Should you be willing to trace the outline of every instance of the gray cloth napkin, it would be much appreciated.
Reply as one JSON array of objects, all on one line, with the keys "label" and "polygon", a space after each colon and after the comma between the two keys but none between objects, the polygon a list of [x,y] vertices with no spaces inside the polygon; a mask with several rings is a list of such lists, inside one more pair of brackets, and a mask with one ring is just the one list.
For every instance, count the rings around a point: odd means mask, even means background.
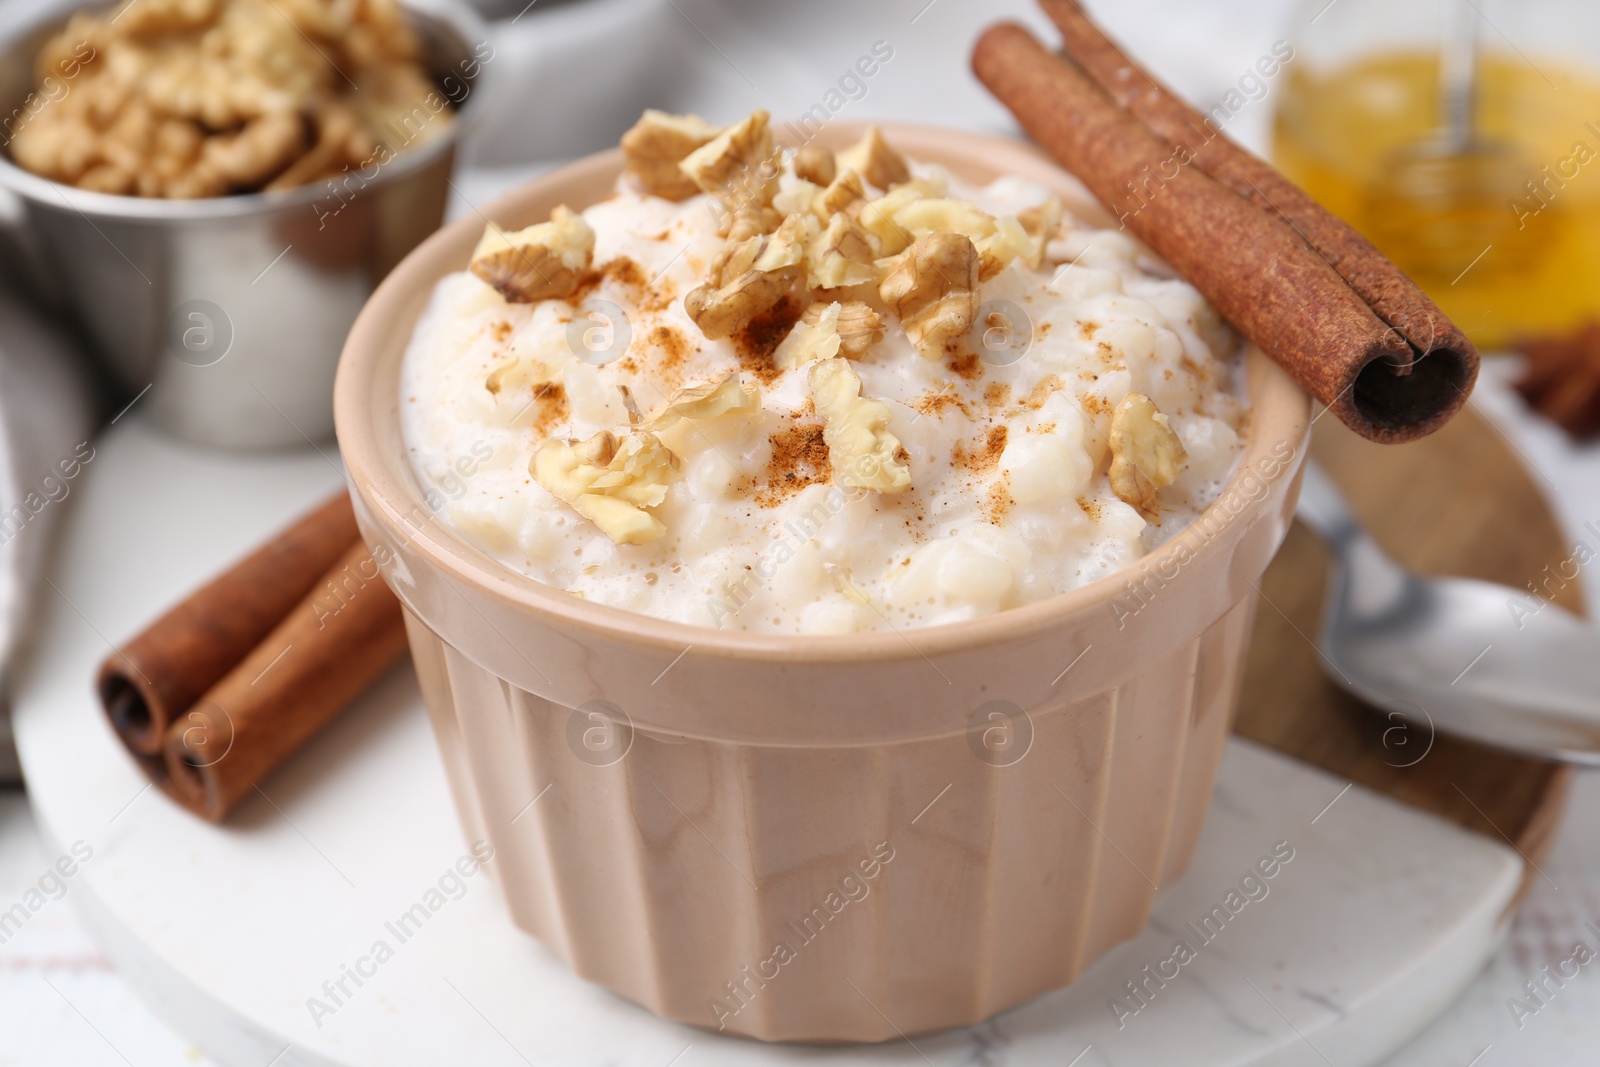
[{"label": "gray cloth napkin", "polygon": [[55,532],[87,465],[93,461],[94,389],[79,346],[68,334],[37,311],[37,299],[22,295],[14,285],[0,284],[0,785],[14,784],[21,778],[12,742],[9,713],[9,683],[17,665],[28,653],[30,627]]}]

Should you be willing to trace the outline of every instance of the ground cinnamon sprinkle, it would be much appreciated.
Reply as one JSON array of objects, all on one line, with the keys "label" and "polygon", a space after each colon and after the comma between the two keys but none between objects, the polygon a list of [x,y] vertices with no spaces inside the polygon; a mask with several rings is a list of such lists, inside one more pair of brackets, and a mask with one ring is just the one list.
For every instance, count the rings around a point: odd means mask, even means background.
[{"label": "ground cinnamon sprinkle", "polygon": [[909,406],[923,415],[936,415],[951,407],[970,417],[971,413],[966,403],[954,393],[947,389],[941,391],[924,394],[911,401]]},{"label": "ground cinnamon sprinkle", "polygon": [[1007,483],[1003,480],[996,480],[990,487],[982,510],[989,522],[998,525],[1014,506],[1015,501],[1010,492]]},{"label": "ground cinnamon sprinkle", "polygon": [[603,283],[610,282],[635,290],[635,302],[640,304],[642,310],[652,310],[643,306],[647,301],[636,298],[649,284],[648,275],[637,262],[627,257],[618,257],[587,271],[581,278],[575,291],[564,299],[573,306],[579,305],[592,296]]},{"label": "ground cinnamon sprinkle", "polygon": [[1005,424],[990,427],[985,438],[970,448],[966,443],[958,442],[952,450],[952,464],[957,467],[975,472],[982,472],[990,470],[997,466],[1007,442],[1009,432]]},{"label": "ground cinnamon sprinkle", "polygon": [[670,307],[677,298],[677,290],[669,285],[664,284],[645,288],[639,297],[638,306],[641,312],[647,314],[655,314],[663,311]]},{"label": "ground cinnamon sprinkle", "polygon": [[773,353],[799,320],[805,310],[800,301],[791,296],[781,301],[732,337],[742,369],[754,373],[763,384],[770,384],[782,373],[772,360]]},{"label": "ground cinnamon sprinkle", "polygon": [[1084,339],[1090,339],[1100,328],[1099,324],[1091,321],[1081,321],[1079,325],[1080,336]]},{"label": "ground cinnamon sprinkle", "polygon": [[548,437],[553,430],[568,419],[570,411],[570,405],[563,386],[560,382],[547,382],[535,387],[533,394],[535,409],[531,428],[541,440]]},{"label": "ground cinnamon sprinkle", "polygon": [[763,507],[772,507],[806,486],[827,482],[830,476],[829,451],[824,439],[824,430],[822,422],[798,421],[768,438],[773,455],[762,477],[755,485],[755,501]]},{"label": "ground cinnamon sprinkle", "polygon": [[585,272],[580,279],[576,288],[571,294],[564,298],[566,302],[575,307],[581,304],[589,298],[604,280],[604,276],[600,269],[592,269]]},{"label": "ground cinnamon sprinkle", "polygon": [[608,262],[600,268],[604,277],[619,284],[635,288],[644,288],[648,283],[649,279],[642,267],[633,259],[626,257],[619,257]]},{"label": "ground cinnamon sprinkle", "polygon": [[980,360],[977,354],[970,351],[966,351],[952,357],[949,364],[951,370],[960,377],[967,380],[974,380],[982,376],[983,370]]},{"label": "ground cinnamon sprinkle", "polygon": [[661,352],[661,368],[667,370],[680,368],[688,358],[697,350],[679,330],[667,325],[659,325],[652,329],[647,336],[648,343]]},{"label": "ground cinnamon sprinkle", "polygon": [[676,297],[676,290],[668,284],[654,285],[642,265],[627,257],[621,257],[608,263],[604,269],[608,278],[634,290],[634,302],[642,314],[656,314],[671,306]]},{"label": "ground cinnamon sprinkle", "polygon": [[985,388],[984,399],[990,407],[999,407],[1009,402],[1011,387],[1008,383],[1000,382],[992,382]]},{"label": "ground cinnamon sprinkle", "polygon": [[1097,394],[1090,393],[1085,395],[1082,400],[1082,406],[1085,412],[1091,415],[1111,415],[1114,409],[1107,399]]},{"label": "ground cinnamon sprinkle", "polygon": [[1086,498],[1078,498],[1076,502],[1080,509],[1088,516],[1090,520],[1097,523],[1100,521],[1101,509],[1100,505],[1096,502]]},{"label": "ground cinnamon sprinkle", "polygon": [[511,323],[507,321],[501,320],[493,324],[492,331],[494,339],[498,342],[505,342],[513,334],[513,327]]},{"label": "ground cinnamon sprinkle", "polygon": [[1038,381],[1020,402],[1022,406],[1030,410],[1037,410],[1042,407],[1048,398],[1062,387],[1061,379],[1057,375],[1051,374]]}]

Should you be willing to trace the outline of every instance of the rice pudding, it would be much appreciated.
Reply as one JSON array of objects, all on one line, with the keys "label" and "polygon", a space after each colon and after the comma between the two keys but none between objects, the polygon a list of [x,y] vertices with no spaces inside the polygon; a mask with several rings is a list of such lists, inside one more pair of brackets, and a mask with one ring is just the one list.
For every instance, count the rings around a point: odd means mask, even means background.
[{"label": "rice pudding", "polygon": [[468,268],[439,281],[403,359],[401,423],[411,462],[441,517],[507,566],[578,597],[649,615],[709,627],[806,634],[844,633],[948,623],[1034,602],[1120,571],[1183,528],[1214,500],[1239,455],[1245,421],[1239,340],[1198,293],[1128,234],[1109,228],[1088,194],[1070,203],[1018,178],[970,188],[939,168],[905,159],[874,130],[848,151],[777,149],[764,111],[726,128],[649,111],[622,141],[627,168],[609,199],[514,233],[489,226]]}]

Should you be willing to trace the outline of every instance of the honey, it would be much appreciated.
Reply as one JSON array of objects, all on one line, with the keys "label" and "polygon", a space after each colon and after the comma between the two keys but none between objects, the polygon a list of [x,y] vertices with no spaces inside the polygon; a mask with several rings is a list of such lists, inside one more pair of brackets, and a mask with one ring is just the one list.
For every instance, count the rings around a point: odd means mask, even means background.
[{"label": "honey", "polygon": [[1540,58],[1490,52],[1482,54],[1475,140],[1494,149],[1463,158],[1431,149],[1442,127],[1439,56],[1422,52],[1390,52],[1333,70],[1290,69],[1276,118],[1274,151],[1279,167],[1316,199],[1357,228],[1416,279],[1434,300],[1485,350],[1504,348],[1527,336],[1571,331],[1600,312],[1600,76]]}]

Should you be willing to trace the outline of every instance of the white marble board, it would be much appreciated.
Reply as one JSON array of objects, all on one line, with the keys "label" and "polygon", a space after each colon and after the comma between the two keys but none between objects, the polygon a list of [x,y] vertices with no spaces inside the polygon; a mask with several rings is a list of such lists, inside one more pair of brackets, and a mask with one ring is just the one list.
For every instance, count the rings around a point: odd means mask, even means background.
[{"label": "white marble board", "polygon": [[[130,635],[172,597],[235,557],[275,524],[341,483],[332,446],[251,458],[195,451],[157,435],[134,413],[96,444],[54,564],[34,665],[16,690],[16,733],[39,826],[51,856],[92,850],[69,880],[72,900],[114,964],[162,1015],[224,1067],[465,1063],[666,1067],[823,1062],[835,1064],[1195,1065],[1376,1063],[1448,1005],[1497,947],[1525,868],[1513,850],[1242,741],[1231,742],[1203,840],[1189,874],[1162,892],[1150,929],[1097,963],[1080,982],[975,1028],[866,1048],[770,1047],[665,1022],[573,976],[549,952],[511,926],[495,885],[480,874],[332,1014],[314,1020],[309,1001],[385,933],[384,921],[411,906],[465,850],[410,667],[400,666],[322,737],[273,777],[225,829],[199,822],[147,787],[95,708],[88,679],[111,643]],[[1250,866],[1282,840],[1295,858],[1206,945],[1184,928],[1223,900]],[[1170,952],[1181,936],[1197,955],[1136,1014],[1118,1017],[1107,1004]]]}]

